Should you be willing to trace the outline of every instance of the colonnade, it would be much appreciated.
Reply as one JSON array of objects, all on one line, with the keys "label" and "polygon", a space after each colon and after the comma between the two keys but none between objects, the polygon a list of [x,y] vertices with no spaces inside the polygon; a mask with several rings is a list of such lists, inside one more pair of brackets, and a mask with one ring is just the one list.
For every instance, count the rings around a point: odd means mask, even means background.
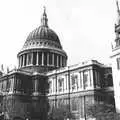
[{"label": "colonnade", "polygon": [[34,65],[49,66],[62,67],[66,66],[66,61],[67,61],[65,56],[60,55],[60,54],[48,52],[33,52],[31,53],[26,53],[19,56],[19,67],[31,66]]}]

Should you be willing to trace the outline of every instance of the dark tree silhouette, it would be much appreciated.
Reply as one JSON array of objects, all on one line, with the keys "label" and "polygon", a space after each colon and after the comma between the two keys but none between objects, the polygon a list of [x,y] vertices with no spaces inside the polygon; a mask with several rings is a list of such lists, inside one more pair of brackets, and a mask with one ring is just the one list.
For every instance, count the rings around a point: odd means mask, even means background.
[{"label": "dark tree silhouette", "polygon": [[102,103],[98,103],[88,106],[87,111],[87,117],[90,118],[96,118],[96,120],[120,120],[120,114],[116,113],[114,105]]},{"label": "dark tree silhouette", "polygon": [[74,118],[74,114],[69,110],[69,106],[67,105],[61,105],[60,107],[56,108],[52,108],[48,115],[48,120],[64,120],[69,118],[70,119]]}]

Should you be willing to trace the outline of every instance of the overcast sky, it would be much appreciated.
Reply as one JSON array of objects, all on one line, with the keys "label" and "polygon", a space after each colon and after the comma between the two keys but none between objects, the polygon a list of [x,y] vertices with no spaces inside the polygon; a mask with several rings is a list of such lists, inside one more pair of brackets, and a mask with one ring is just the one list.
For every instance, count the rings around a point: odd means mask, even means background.
[{"label": "overcast sky", "polygon": [[27,37],[31,31],[40,25],[40,21],[43,11],[43,7],[45,4],[48,18],[48,26],[52,29],[57,33],[59,37],[64,50],[67,52],[68,58],[68,65],[73,65],[88,59],[95,59],[101,62],[107,64],[111,62],[109,57],[111,53],[111,43],[115,38],[114,29],[114,25],[116,21],[117,15],[117,10],[115,0],[1,0],[0,3],[0,64],[4,64],[6,66],[17,65],[17,54],[21,49]]}]

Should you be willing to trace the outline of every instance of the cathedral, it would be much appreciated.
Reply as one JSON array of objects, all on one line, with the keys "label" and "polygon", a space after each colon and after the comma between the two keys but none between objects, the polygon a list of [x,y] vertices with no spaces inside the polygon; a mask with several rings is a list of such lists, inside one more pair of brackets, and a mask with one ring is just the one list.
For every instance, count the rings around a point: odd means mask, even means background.
[{"label": "cathedral", "polygon": [[68,105],[70,110],[75,116],[75,120],[86,120],[86,108],[88,104],[93,104],[97,102],[101,102],[114,103],[113,87],[112,78],[112,68],[99,62],[96,60],[91,60],[85,61],[75,65],[67,66],[67,61],[68,57],[66,52],[64,51],[62,46],[58,35],[50,28],[48,24],[48,20],[45,8],[44,7],[44,11],[42,15],[41,21],[41,25],[37,28],[32,31],[28,36],[25,42],[23,47],[17,55],[18,61],[18,68],[8,72],[7,74],[0,74],[0,112],[2,112],[7,120],[27,120],[25,119],[34,120],[45,120],[47,115],[48,110],[48,106],[50,106],[50,109],[54,107],[58,107],[62,105]]}]

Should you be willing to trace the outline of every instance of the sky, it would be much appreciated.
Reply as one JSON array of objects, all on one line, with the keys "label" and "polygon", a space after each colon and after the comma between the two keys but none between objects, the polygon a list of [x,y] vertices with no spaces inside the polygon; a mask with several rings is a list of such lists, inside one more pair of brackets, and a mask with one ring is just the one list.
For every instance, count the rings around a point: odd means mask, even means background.
[{"label": "sky", "polygon": [[18,62],[17,61],[17,54],[21,49],[27,37],[31,31],[40,26],[41,22],[41,16],[43,12],[43,6],[46,6],[46,10],[48,18],[48,24],[50,28],[56,32],[60,40],[62,45],[68,56],[68,65],[73,65],[90,59],[94,59],[105,64],[111,64],[110,57],[112,51],[111,46],[111,42],[114,42],[115,37],[114,28],[117,17],[117,9],[115,0],[48,0],[1,0],[0,3],[0,65],[8,66],[10,67],[17,66]]}]

